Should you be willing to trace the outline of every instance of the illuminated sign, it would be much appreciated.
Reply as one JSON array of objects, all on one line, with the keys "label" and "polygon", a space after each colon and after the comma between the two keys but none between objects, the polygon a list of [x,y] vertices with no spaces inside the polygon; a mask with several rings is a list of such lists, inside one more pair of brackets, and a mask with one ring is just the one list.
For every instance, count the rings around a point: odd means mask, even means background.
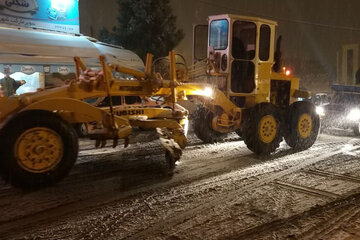
[{"label": "illuminated sign", "polygon": [[0,0],[0,8],[6,8],[12,11],[25,13],[27,12],[36,13],[37,9],[38,11],[38,6],[36,0]]},{"label": "illuminated sign", "polygon": [[32,74],[36,71],[35,68],[36,67],[30,66],[22,66],[21,68],[21,72],[24,72],[22,73],[30,75]]},{"label": "illuminated sign", "polygon": [[0,0],[0,24],[11,25],[34,28],[56,31],[68,33],[79,33],[79,5],[78,0]]},{"label": "illuminated sign", "polygon": [[60,66],[59,68],[58,66],[58,71],[60,74],[65,75],[69,74],[71,71],[69,67],[64,66]]}]

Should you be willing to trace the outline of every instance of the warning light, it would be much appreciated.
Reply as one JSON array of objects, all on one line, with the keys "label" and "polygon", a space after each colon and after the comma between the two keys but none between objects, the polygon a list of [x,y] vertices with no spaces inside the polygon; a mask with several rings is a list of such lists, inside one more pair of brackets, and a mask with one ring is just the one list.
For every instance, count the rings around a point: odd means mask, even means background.
[{"label": "warning light", "polygon": [[286,68],[287,67],[283,67],[283,72],[286,76],[290,76],[292,73],[292,71],[291,70]]}]

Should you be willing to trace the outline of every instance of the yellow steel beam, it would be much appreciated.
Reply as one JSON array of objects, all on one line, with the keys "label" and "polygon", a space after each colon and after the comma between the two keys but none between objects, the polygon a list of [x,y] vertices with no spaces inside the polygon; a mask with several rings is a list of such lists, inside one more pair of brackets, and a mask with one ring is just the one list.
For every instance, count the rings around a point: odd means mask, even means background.
[{"label": "yellow steel beam", "polygon": [[182,129],[182,127],[178,122],[174,120],[162,119],[151,119],[147,120],[130,120],[131,125],[133,126],[147,128],[159,128],[178,129]]},{"label": "yellow steel beam", "polygon": [[[81,122],[103,121],[106,117],[110,117],[110,114],[106,111],[102,109],[93,106],[80,100],[69,98],[63,97],[65,98],[56,98],[46,99],[33,103],[22,109],[21,111],[38,109],[50,111],[55,111],[59,112],[61,111],[72,112],[71,117],[67,120],[72,123]],[[116,121],[119,126],[124,125],[129,125],[129,121],[125,118],[117,117]]]},{"label": "yellow steel beam", "polygon": [[[234,109],[238,107],[235,104],[229,100],[223,92],[209,84],[193,83],[184,83],[179,86],[176,87],[177,91],[179,92],[183,92],[188,96],[199,96],[203,97],[213,104],[222,107],[225,112],[229,113]],[[169,88],[163,88],[153,95],[167,95],[171,94],[171,89]],[[212,96],[206,96],[204,90],[206,89],[208,88],[212,89],[213,93]]]},{"label": "yellow steel beam", "polygon": [[173,105],[173,108],[175,108],[175,104],[177,101],[177,94],[176,84],[177,86],[176,66],[175,55],[176,55],[174,51],[170,51],[169,53],[170,65],[170,77],[171,87],[170,85],[171,91],[171,101]]},{"label": "yellow steel beam", "polygon": [[[127,108],[119,107],[118,108],[114,107],[114,114],[121,117],[129,119],[136,117],[145,117],[148,119],[160,118],[175,119],[181,119],[186,115],[181,112],[174,111],[176,112],[175,116],[173,110],[168,108],[164,108],[142,107],[131,107]],[[105,110],[107,109],[105,108],[101,108]],[[185,110],[186,114],[188,113]]]},{"label": "yellow steel beam", "polygon": [[145,73],[148,75],[150,75],[152,71],[152,63],[154,55],[153,55],[149,53],[147,55],[146,62]]},{"label": "yellow steel beam", "polygon": [[146,77],[146,76],[145,72],[140,71],[129,68],[114,64],[111,64],[110,67],[112,67],[115,71],[127,74],[135,77],[141,79],[145,79]]}]

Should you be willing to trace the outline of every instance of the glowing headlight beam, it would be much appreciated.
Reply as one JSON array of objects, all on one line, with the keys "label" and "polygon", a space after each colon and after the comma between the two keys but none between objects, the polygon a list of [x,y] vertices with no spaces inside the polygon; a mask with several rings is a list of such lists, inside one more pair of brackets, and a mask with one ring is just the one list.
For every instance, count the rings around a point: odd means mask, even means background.
[{"label": "glowing headlight beam", "polygon": [[360,110],[358,109],[352,109],[347,116],[347,120],[348,119],[352,121],[359,121],[360,119]]},{"label": "glowing headlight beam", "polygon": [[204,90],[204,96],[211,97],[213,96],[213,89],[209,87],[206,87]]},{"label": "glowing headlight beam", "polygon": [[317,106],[315,110],[316,110],[316,113],[320,116],[324,116],[325,115],[325,111],[323,107],[321,106]]},{"label": "glowing headlight beam", "polygon": [[211,87],[207,87],[202,90],[198,90],[193,93],[196,95],[198,95],[208,97],[210,98],[213,97],[214,92],[212,88]]}]

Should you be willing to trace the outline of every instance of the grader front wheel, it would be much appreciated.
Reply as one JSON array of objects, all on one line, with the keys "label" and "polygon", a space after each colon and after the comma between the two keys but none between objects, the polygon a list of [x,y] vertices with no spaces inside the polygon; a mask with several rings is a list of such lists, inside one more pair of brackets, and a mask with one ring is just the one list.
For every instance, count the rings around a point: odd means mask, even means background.
[{"label": "grader front wheel", "polygon": [[32,111],[25,111],[18,114],[8,121],[0,132],[0,174],[5,180],[18,187],[32,189],[51,185],[59,181],[67,175],[74,164],[77,157],[78,149],[78,142],[76,133],[74,129],[57,115],[50,112],[38,110]]},{"label": "grader front wheel", "polygon": [[212,125],[212,121],[214,116],[212,112],[211,112],[203,106],[199,104],[194,114],[194,120],[193,118],[194,124],[194,131],[197,137],[205,143],[212,143],[221,141],[228,136],[226,133],[221,133],[214,130],[213,131]]},{"label": "grader front wheel", "polygon": [[49,128],[43,127],[35,127],[27,130],[18,137],[15,144],[14,150],[14,154],[16,159],[19,166],[26,171],[34,173],[44,173],[50,171],[56,167],[61,160],[63,155],[64,149],[63,142],[60,136],[56,132]]},{"label": "grader front wheel", "polygon": [[288,114],[287,121],[287,125],[284,138],[287,144],[291,147],[297,150],[304,150],[309,148],[313,145],[316,140],[319,130],[320,126],[320,122],[319,115],[316,113],[315,108],[312,103],[308,102],[296,102],[291,105]]},{"label": "grader front wheel", "polygon": [[243,135],[244,141],[248,148],[252,151],[258,155],[265,155],[269,154],[277,149],[282,139],[280,132],[280,116],[277,108],[273,105],[269,103],[264,103],[258,105],[252,109],[251,109],[247,118],[245,121],[245,125]]}]

